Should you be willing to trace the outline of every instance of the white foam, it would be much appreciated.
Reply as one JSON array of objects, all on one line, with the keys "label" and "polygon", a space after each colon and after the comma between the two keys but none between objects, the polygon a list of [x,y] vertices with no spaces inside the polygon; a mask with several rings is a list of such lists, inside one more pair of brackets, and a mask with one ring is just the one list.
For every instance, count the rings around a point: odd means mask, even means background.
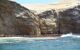
[{"label": "white foam", "polygon": [[29,39],[27,40],[32,39],[34,40],[39,39],[55,39],[59,37],[0,37],[0,39],[21,39],[19,40],[24,39]]},{"label": "white foam", "polygon": [[64,34],[60,37],[71,37],[76,38],[80,38],[80,35],[75,35],[71,33],[67,34]]},{"label": "white foam", "polygon": [[70,34],[64,34],[60,37],[65,37],[72,36],[72,33],[68,33]]},{"label": "white foam", "polygon": [[[5,43],[12,43],[24,41],[26,40],[28,42],[35,42],[33,41],[38,40],[51,39],[57,39],[59,37],[0,37],[0,44]],[[10,41],[9,42],[9,40],[10,40]]]}]

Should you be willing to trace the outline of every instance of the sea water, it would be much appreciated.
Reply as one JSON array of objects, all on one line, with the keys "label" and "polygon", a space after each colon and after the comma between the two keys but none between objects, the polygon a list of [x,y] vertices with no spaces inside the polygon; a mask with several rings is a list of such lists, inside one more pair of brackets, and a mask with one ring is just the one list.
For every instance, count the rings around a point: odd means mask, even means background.
[{"label": "sea water", "polygon": [[22,38],[14,39],[15,38],[9,39],[10,38],[4,39],[0,39],[0,50],[80,50],[80,36],[76,35],[68,34],[67,35],[63,35],[59,38],[55,39],[29,39],[31,40],[27,39],[23,39],[25,38],[21,39]]}]

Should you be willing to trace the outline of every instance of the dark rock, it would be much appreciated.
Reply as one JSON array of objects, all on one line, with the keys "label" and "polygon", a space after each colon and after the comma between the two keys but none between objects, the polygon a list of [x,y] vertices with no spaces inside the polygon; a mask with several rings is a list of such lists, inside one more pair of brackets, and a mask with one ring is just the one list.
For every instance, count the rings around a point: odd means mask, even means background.
[{"label": "dark rock", "polygon": [[76,33],[80,33],[79,29],[80,31],[80,6],[75,6],[77,7],[72,8],[59,12],[59,17],[62,17],[58,19],[60,24],[59,27],[60,27],[60,31],[63,33],[70,33],[68,32]]},{"label": "dark rock", "polygon": [[[9,0],[4,1],[6,0],[0,0],[0,34],[15,34],[16,30],[15,32],[15,20],[16,22],[15,18],[16,19],[14,14],[15,14],[13,9],[12,6],[13,5],[9,5],[11,4],[7,1]],[[5,6],[5,4],[6,4],[6,5]]]}]

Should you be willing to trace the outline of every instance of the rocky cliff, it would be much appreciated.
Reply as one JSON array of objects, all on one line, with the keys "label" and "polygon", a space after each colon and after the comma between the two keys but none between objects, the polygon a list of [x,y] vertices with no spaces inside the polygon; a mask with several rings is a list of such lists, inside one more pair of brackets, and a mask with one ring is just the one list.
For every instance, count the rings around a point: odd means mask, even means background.
[{"label": "rocky cliff", "polygon": [[10,3],[13,7],[14,11],[15,9],[16,21],[16,26],[17,34],[20,35],[34,35],[39,36],[40,34],[39,24],[39,20],[38,16],[33,13],[33,12],[28,9],[24,7],[19,4],[18,4],[15,2],[10,2]]},{"label": "rocky cliff", "polygon": [[[0,32],[1,36],[8,35],[8,34],[11,35],[9,34],[14,35],[36,35],[36,36],[40,35],[39,23],[37,22],[39,22],[38,19],[37,15],[36,15],[28,9],[15,2],[10,1],[6,0],[7,1],[1,0],[0,1]],[[5,4],[6,4],[6,5],[5,6]]]},{"label": "rocky cliff", "polygon": [[40,14],[38,14],[38,15],[40,19],[40,25],[41,33],[44,34],[53,34],[57,33],[56,30],[57,27],[56,22],[56,18],[57,14],[56,14],[55,10],[50,10],[43,12]]},{"label": "rocky cliff", "polygon": [[59,19],[57,19],[59,23],[60,31],[60,32],[65,33],[70,33],[68,32],[76,33],[80,33],[79,29],[80,31],[80,25],[79,27],[80,23],[80,5],[77,5],[79,6],[74,6],[76,7],[72,8],[62,11],[60,11],[58,17],[59,15]]},{"label": "rocky cliff", "polygon": [[[15,20],[16,22],[15,18],[14,11],[12,6],[8,0],[0,0],[0,36],[2,34],[14,34],[16,32],[15,29]],[[5,4],[6,4],[6,5],[5,6]],[[4,35],[2,35],[2,36],[3,36]]]},{"label": "rocky cliff", "polygon": [[40,14],[39,15],[39,16],[41,20],[41,26],[40,24],[41,28],[41,33],[45,34],[49,33],[56,34],[63,34],[70,33],[70,32],[75,34],[79,34],[80,33],[79,29],[80,31],[80,25],[79,27],[80,23],[80,5],[78,5],[76,6],[71,8],[58,10],[51,10],[43,12]]},{"label": "rocky cliff", "polygon": [[55,9],[48,10],[39,14],[35,14],[30,10],[26,8],[15,2],[10,1],[6,0],[7,1],[1,0],[0,1],[0,34],[1,36],[10,35],[36,35],[34,36],[48,35],[46,34],[51,35],[58,34],[58,35],[66,33],[71,33],[69,32],[76,33],[80,33],[79,29],[80,31],[80,18],[79,20],[80,16],[80,5],[76,6],[72,8],[61,10],[57,11],[59,10],[53,10]]}]

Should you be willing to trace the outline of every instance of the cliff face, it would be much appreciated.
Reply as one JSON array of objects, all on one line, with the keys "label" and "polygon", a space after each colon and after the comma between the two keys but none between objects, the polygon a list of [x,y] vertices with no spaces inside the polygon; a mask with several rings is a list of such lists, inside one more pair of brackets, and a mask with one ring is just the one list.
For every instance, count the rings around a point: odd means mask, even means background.
[{"label": "cliff face", "polygon": [[55,11],[56,10],[50,10],[43,12],[40,14],[38,14],[38,15],[40,19],[40,25],[41,33],[44,34],[55,34],[56,32],[56,18],[55,18],[57,15]]},{"label": "cliff face", "polygon": [[45,34],[50,33],[54,34],[52,33],[56,34],[58,33],[59,34],[64,34],[72,32],[73,33],[79,34],[80,33],[79,29],[80,31],[80,5],[76,6],[75,7],[63,10],[58,10],[60,11],[55,10],[51,10],[43,12],[44,13],[39,14],[40,20],[41,24],[40,22],[41,33]]},{"label": "cliff face", "polygon": [[37,15],[36,15],[28,9],[14,2],[11,2],[11,6],[12,4],[14,11],[15,9],[16,21],[16,26],[17,34],[24,35],[36,35],[36,36],[40,35],[39,22],[38,24],[39,20]]},{"label": "cliff face", "polygon": [[[14,11],[12,7],[12,5],[9,5],[11,4],[7,1],[9,0],[0,0],[0,34],[14,34],[16,32],[15,29],[15,18]],[[6,4],[6,5],[5,6],[5,4]]]},{"label": "cliff face", "polygon": [[[7,1],[1,0],[0,1],[0,34],[5,35],[9,35],[7,34],[11,35],[9,34],[14,35],[36,35],[36,36],[40,35],[39,23],[37,22],[39,22],[38,19],[37,15],[36,15],[29,10],[30,9],[25,8],[19,4],[18,3],[6,0]],[[5,4],[6,4],[6,5],[5,6]]]},{"label": "cliff face", "polygon": [[26,8],[15,2],[10,1],[6,0],[7,1],[0,0],[0,35],[2,34],[7,35],[5,34],[9,35],[7,34],[11,35],[9,34],[14,35],[34,35],[38,36],[46,34],[52,34],[50,35],[55,34],[70,33],[70,32],[75,33],[80,33],[79,29],[80,31],[80,6],[77,6],[73,8],[65,9],[67,10],[62,10],[57,12],[57,10],[52,10],[54,9],[46,11],[39,14],[35,14],[30,10]]},{"label": "cliff face", "polygon": [[61,17],[57,20],[59,20],[59,26],[60,24],[59,28],[60,26],[60,32],[65,33],[70,33],[68,32],[76,33],[80,33],[79,29],[80,31],[80,5],[78,6],[77,6],[73,8],[69,9],[59,12],[59,17]]}]

